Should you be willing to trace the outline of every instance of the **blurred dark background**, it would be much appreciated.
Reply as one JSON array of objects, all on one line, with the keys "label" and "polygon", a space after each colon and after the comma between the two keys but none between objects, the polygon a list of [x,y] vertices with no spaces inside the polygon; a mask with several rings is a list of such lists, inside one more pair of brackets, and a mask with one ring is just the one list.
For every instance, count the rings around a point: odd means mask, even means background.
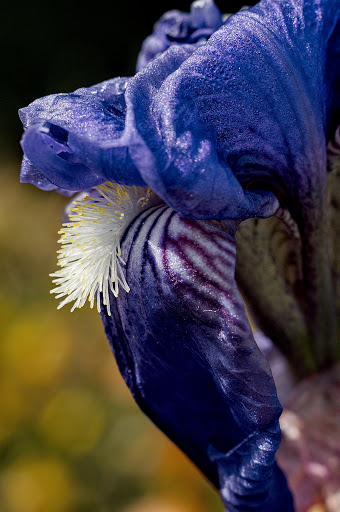
[{"label": "blurred dark background", "polygon": [[[133,74],[136,60],[140,46],[145,37],[151,33],[153,25],[164,12],[171,9],[189,11],[191,2],[187,0],[168,0],[161,2],[142,2],[98,0],[90,3],[62,0],[55,2],[40,0],[7,0],[1,6],[0,43],[2,50],[2,73],[0,97],[2,102],[0,121],[0,149],[5,158],[19,158],[21,154],[18,142],[21,136],[21,125],[17,115],[18,108],[25,106],[36,98],[55,92],[68,92],[82,86],[88,86],[115,76],[125,76]],[[236,12],[245,2],[249,5],[256,3],[239,0],[218,0],[217,4],[223,13]]]}]

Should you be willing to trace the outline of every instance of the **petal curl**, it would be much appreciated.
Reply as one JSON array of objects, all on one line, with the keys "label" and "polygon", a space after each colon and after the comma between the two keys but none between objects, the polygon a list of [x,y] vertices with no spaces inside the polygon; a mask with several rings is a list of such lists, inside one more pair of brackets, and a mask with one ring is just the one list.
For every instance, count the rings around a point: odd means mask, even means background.
[{"label": "petal curl", "polygon": [[[339,81],[338,67],[331,68],[328,52],[334,57],[338,56],[334,35],[338,32],[339,4],[330,0],[296,0],[282,1],[262,0],[259,4],[228,18],[224,26],[213,34],[206,44],[195,50],[195,45],[185,44],[172,46],[122,86],[124,79],[112,80],[108,105],[100,98],[102,85],[94,86],[95,94],[84,93],[81,100],[75,95],[60,95],[36,102],[27,110],[31,123],[23,139],[23,148],[29,159],[51,182],[62,188],[84,189],[106,180],[127,184],[147,185],[179,212],[190,218],[231,218],[268,217],[276,212],[280,203],[289,209],[296,220],[307,225],[321,223],[315,212],[325,210],[325,137],[338,113],[338,101],[333,89]],[[69,151],[64,151],[58,139],[50,143],[50,135],[42,132],[53,122],[69,133]],[[116,108],[116,101],[125,107],[108,116],[106,106]],[[45,111],[39,120],[39,108],[43,103]],[[55,102],[60,102],[60,108],[55,108]]]},{"label": "petal curl", "polygon": [[[326,117],[327,90],[331,90],[335,83],[325,83],[325,63],[328,43],[340,14],[338,4],[330,1],[299,1],[276,2],[263,0],[256,6],[230,17],[223,27],[166,79],[154,96],[148,98],[149,107],[142,103],[138,87],[155,79],[157,68],[148,67],[132,81],[129,92],[135,87],[135,98],[139,97],[136,125],[153,156],[145,167],[136,160],[136,164],[144,177],[170,205],[187,215],[210,218],[231,218],[261,215],[266,216],[274,204],[254,200],[271,190],[296,218],[303,218],[306,201],[315,201],[318,209],[325,189],[326,130],[331,120]],[[146,129],[138,123],[138,114],[149,108],[151,123]],[[247,204],[248,194],[252,194],[253,204]]]},{"label": "petal curl", "polygon": [[73,191],[63,189],[58,187],[52,183],[41,173],[35,168],[28,158],[24,154],[21,166],[20,177],[20,183],[32,183],[38,188],[45,191],[50,191],[55,190],[61,194],[67,196],[71,196],[73,193]]},{"label": "petal curl", "polygon": [[[86,190],[114,178],[114,182],[129,185],[145,186],[145,181],[130,156],[139,152],[139,160],[143,159],[143,154],[147,152],[136,129],[133,109],[128,113],[126,102],[126,91],[130,78],[115,78],[87,88],[81,88],[69,94],[56,94],[38,99],[26,107],[18,111],[25,130],[21,143],[26,161],[30,161],[32,166],[39,171],[39,176],[32,172],[24,174],[26,180],[38,186],[42,183],[40,173],[51,183],[58,188],[74,191]],[[195,49],[189,45],[172,47],[165,66],[161,64],[162,72],[158,79],[164,80],[171,72],[175,71]],[[149,93],[155,85],[150,84]]]},{"label": "petal curl", "polygon": [[147,38],[144,42],[138,57],[136,69],[140,71],[152,60],[173,45],[184,44],[193,44],[198,46],[204,43],[211,35],[215,31],[222,25],[222,17],[220,12],[213,0],[197,0],[191,4],[190,13],[173,10],[165,13],[155,25],[152,35]]},{"label": "petal curl", "polygon": [[130,227],[122,241],[122,255],[126,263],[126,277],[131,289],[129,293],[120,293],[117,299],[111,298],[111,316],[101,313],[106,332],[114,352],[121,372],[139,406],[192,460],[220,491],[228,510],[235,511],[287,512],[293,510],[292,500],[282,473],[275,464],[275,453],[280,441],[279,417],[281,410],[269,367],[254,341],[242,301],[234,281],[235,243],[233,231],[226,233],[215,223],[186,220],[167,206],[159,206],[146,211],[138,217]]},{"label": "petal curl", "polygon": [[[76,191],[89,189],[106,181],[111,173],[116,176],[116,182],[124,181],[129,184],[145,185],[129,156],[127,144],[121,136],[125,126],[126,107],[124,93],[128,82],[128,78],[115,78],[87,88],[81,88],[69,94],[56,94],[41,98],[18,112],[25,128],[25,132],[21,142],[25,155],[48,181],[60,188]],[[37,185],[37,179],[33,174],[25,178]]]}]

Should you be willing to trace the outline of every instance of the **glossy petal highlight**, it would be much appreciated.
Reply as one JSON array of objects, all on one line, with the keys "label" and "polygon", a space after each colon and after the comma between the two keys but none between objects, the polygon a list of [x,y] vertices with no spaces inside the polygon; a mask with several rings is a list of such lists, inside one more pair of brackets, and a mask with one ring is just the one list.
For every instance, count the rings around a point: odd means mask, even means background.
[{"label": "glossy petal highlight", "polygon": [[[163,198],[176,209],[192,216],[231,218],[236,214],[238,200],[255,215],[268,214],[268,203],[249,206],[245,197],[240,198],[236,180],[242,184],[245,196],[252,194],[252,200],[257,197],[256,189],[272,191],[297,219],[305,217],[306,198],[319,202],[325,187],[326,129],[330,121],[325,116],[325,90],[334,84],[325,84],[325,58],[327,42],[331,36],[339,10],[333,2],[282,2],[262,1],[256,6],[230,17],[222,28],[218,31],[161,84],[156,96],[151,97],[149,110],[154,129],[145,130],[136,123],[155,160],[154,165],[150,157],[147,166],[137,165],[146,180],[153,181]],[[131,82],[130,91],[138,83],[151,83],[158,71],[150,66]],[[252,216],[238,208],[239,217]],[[147,108],[139,104],[139,111]]]},{"label": "glossy petal highlight", "polygon": [[[334,49],[333,35],[339,16],[339,8],[331,0],[284,2],[262,0],[258,5],[230,17],[222,28],[213,34],[207,43],[195,50],[195,45],[185,44],[172,46],[130,80],[117,79],[71,95],[60,95],[39,100],[22,111],[29,122],[22,144],[26,154],[36,168],[50,181],[61,188],[84,189],[106,180],[129,184],[149,186],[169,204],[184,215],[194,218],[241,218],[271,216],[278,208],[277,197],[296,219],[306,223],[305,198],[311,198],[317,209],[322,210],[325,186],[325,135],[334,119],[329,116],[336,98],[331,92],[339,79],[338,74],[330,71],[326,58],[328,46]],[[51,126],[56,131],[67,130],[69,151],[64,142],[51,135]]]},{"label": "glossy petal highlight", "polygon": [[122,255],[126,263],[126,278],[130,287],[130,293],[120,293],[116,299],[111,296],[111,318],[103,311],[102,316],[107,336],[112,346],[121,372],[139,406],[193,461],[220,491],[228,510],[245,511],[250,508],[255,511],[286,512],[293,510],[291,497],[282,474],[275,464],[275,453],[280,441],[279,417],[281,409],[268,365],[254,342],[243,304],[234,280],[235,246],[233,231],[226,233],[216,224],[183,219],[167,206],[159,206],[143,212],[130,227],[122,241]]}]

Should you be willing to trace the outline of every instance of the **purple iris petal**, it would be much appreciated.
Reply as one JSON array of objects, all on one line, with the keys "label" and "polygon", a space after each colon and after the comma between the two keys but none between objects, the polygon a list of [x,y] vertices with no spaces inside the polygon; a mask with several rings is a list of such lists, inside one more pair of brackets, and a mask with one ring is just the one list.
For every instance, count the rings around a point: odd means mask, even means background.
[{"label": "purple iris petal", "polygon": [[[326,84],[324,72],[327,41],[331,36],[339,10],[334,2],[273,2],[264,0],[254,7],[234,15],[200,48],[160,85],[159,89],[141,103],[140,86],[157,80],[157,66],[149,66],[131,82],[128,92],[135,90],[136,125],[152,155],[145,167],[136,162],[146,182],[150,183],[166,201],[179,211],[198,217],[228,217],[252,215],[246,209],[253,209],[252,214],[256,215],[255,205],[247,205],[247,195],[251,193],[253,201],[256,189],[261,189],[261,196],[269,189],[299,218],[303,218],[307,197],[318,202],[325,185],[325,134],[329,121],[325,116],[326,88],[330,90],[334,84]],[[138,116],[149,112],[149,126],[138,125]],[[273,205],[259,204],[265,216]],[[237,182],[242,183],[245,197],[240,196]],[[238,199],[244,206],[245,211],[237,207]],[[235,193],[235,201],[230,200]]]},{"label": "purple iris petal", "polygon": [[[125,234],[122,247],[130,293],[120,292],[117,299],[110,297],[112,316],[102,313],[105,329],[124,377],[141,409],[185,452],[220,491],[228,511],[291,512],[294,506],[283,475],[274,461],[280,438],[278,419],[281,410],[268,366],[255,344],[234,279],[235,253],[234,231],[222,232],[218,224],[188,219],[240,219],[272,216],[280,205],[288,210],[297,226],[301,248],[301,275],[298,292],[299,315],[297,327],[308,325],[313,354],[321,366],[332,361],[333,340],[333,295],[328,252],[326,174],[326,142],[339,124],[340,103],[337,91],[340,83],[338,47],[340,4],[332,0],[262,0],[258,5],[229,18],[219,31],[220,13],[208,0],[194,3],[190,14],[173,12],[162,18],[141,51],[137,73],[132,79],[118,78],[68,94],[55,94],[36,101],[20,112],[25,129],[22,144],[25,154],[21,178],[45,189],[85,190],[108,180],[129,185],[149,186],[175,210],[163,205],[140,214]],[[331,168],[338,153],[338,131],[333,145],[329,146]]]},{"label": "purple iris petal", "polygon": [[53,184],[41,173],[35,168],[28,158],[24,154],[22,162],[20,176],[20,181],[23,183],[32,183],[41,190],[48,191],[56,190],[61,194],[67,196],[71,196],[73,193],[73,191],[67,190],[60,188]]},{"label": "purple iris petal", "polygon": [[[124,94],[128,80],[124,78],[117,78],[86,88],[81,88],[70,94],[55,94],[36,100],[27,107],[20,110],[20,116],[26,130],[22,139],[22,146],[26,156],[47,180],[58,187],[75,191],[88,189],[105,181],[113,174],[117,182],[123,181],[127,184],[145,185],[129,156],[128,146],[124,143],[124,133],[126,108]],[[25,180],[37,185],[37,176],[31,173]]]},{"label": "purple iris petal", "polygon": [[243,303],[234,280],[235,246],[233,231],[229,234],[210,222],[186,220],[167,206],[158,206],[145,211],[133,222],[122,241],[122,256],[126,262],[126,276],[131,289],[129,293],[120,292],[117,299],[111,296],[110,304],[112,316],[102,313],[106,333],[115,354],[121,372],[135,399],[143,411],[184,451],[219,490],[228,509],[234,511],[289,512],[293,510],[292,500],[282,472],[275,466],[275,453],[280,441],[279,417],[281,409],[268,365],[255,343],[247,319]]},{"label": "purple iris petal", "polygon": [[191,6],[191,13],[185,13],[177,10],[173,10],[165,13],[155,25],[153,34],[146,39],[143,44],[138,59],[136,68],[138,72],[145,67],[149,62],[162,53],[171,46],[177,44],[203,44],[222,24],[222,17],[220,12],[213,0],[196,0]]},{"label": "purple iris petal", "polygon": [[[199,48],[189,44],[172,46],[131,79],[117,79],[67,95],[56,95],[37,101],[22,111],[28,126],[22,142],[24,151],[35,167],[59,188],[84,189],[108,179],[127,184],[146,184],[179,212],[193,218],[242,218],[271,215],[279,208],[276,196],[297,220],[311,222],[311,214],[306,214],[306,197],[321,211],[325,184],[325,135],[331,121],[331,106],[335,100],[332,89],[339,79],[326,60],[328,45],[335,53],[333,35],[339,15],[338,3],[328,0],[317,1],[277,2],[262,0],[258,5],[234,15]],[[67,131],[64,151],[51,132],[46,133],[46,124]],[[201,19],[198,30],[203,28]]]},{"label": "purple iris petal", "polygon": [[338,100],[335,100],[340,67],[330,67],[328,54],[337,55],[334,37],[338,32],[340,3],[329,0],[275,2],[264,0],[254,7],[234,15],[179,67],[160,83],[160,78],[174,47],[152,62],[130,82],[126,94],[128,110],[133,111],[135,125],[146,147],[131,155],[145,182],[176,210],[190,218],[242,218],[272,215],[277,207],[276,197],[297,223],[301,235],[304,308],[315,359],[327,366],[335,357],[335,337],[333,287],[330,270],[327,227],[326,153],[327,133],[339,120]]}]

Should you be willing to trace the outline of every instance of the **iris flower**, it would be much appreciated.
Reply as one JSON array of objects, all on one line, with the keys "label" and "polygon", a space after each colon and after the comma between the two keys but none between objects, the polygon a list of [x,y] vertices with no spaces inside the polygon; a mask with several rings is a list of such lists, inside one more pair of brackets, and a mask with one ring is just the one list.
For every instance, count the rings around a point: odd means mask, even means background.
[{"label": "iris flower", "polygon": [[174,11],[163,16],[142,48],[135,77],[114,79],[67,94],[55,94],[37,100],[19,112],[25,129],[22,144],[24,152],[21,179],[45,190],[56,189],[67,194],[78,192],[61,232],[60,268],[53,276],[56,287],[52,292],[74,307],[96,303],[121,373],[139,406],[168,437],[178,445],[217,489],[228,511],[290,512],[295,507],[283,473],[274,459],[280,440],[279,418],[282,411],[269,365],[255,342],[240,291],[258,324],[287,357],[298,380],[335,362],[335,292],[336,260],[332,251],[335,203],[326,182],[338,169],[340,96],[340,3],[335,0],[264,0],[223,20],[212,0],[197,0],[188,14]]}]

